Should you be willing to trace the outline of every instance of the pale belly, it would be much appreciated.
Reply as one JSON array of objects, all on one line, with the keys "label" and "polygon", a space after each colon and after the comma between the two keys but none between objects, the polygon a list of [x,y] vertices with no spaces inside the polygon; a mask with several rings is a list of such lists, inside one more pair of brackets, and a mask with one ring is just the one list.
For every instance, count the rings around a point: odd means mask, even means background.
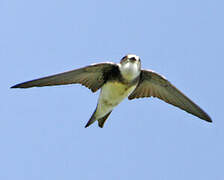
[{"label": "pale belly", "polygon": [[96,109],[96,114],[95,114],[97,118],[100,118],[104,116],[109,112],[116,106],[125,98],[127,97],[133,92],[137,85],[134,85],[130,87],[128,87],[121,83],[109,82],[108,82],[102,87],[98,102],[97,111]]}]

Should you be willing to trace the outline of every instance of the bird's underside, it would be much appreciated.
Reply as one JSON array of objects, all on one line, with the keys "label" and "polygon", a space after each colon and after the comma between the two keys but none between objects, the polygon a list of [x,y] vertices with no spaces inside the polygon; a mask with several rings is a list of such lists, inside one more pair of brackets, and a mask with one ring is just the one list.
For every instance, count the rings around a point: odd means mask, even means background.
[{"label": "bird's underside", "polygon": [[[119,67],[123,65],[108,62],[106,63],[101,63],[92,65],[66,72],[34,80],[21,83],[11,87],[12,88],[26,88],[48,86],[74,84],[78,83],[83,85],[95,92],[99,89],[103,87],[103,85],[109,82],[118,81],[126,83],[122,78],[122,74]],[[204,111],[197,105],[162,76],[150,70],[144,70],[140,69],[140,74],[138,78],[138,83],[136,80],[136,86],[132,90],[127,96],[129,100],[137,98],[151,97],[155,97],[160,99],[200,118],[208,122],[212,122],[212,121],[208,114]],[[108,109],[108,112],[105,111],[105,116],[98,118],[98,126],[102,127],[113,109]],[[94,114],[93,114],[86,126],[87,127],[92,123]],[[116,87],[111,90],[116,91]],[[121,64],[123,60],[122,59]]]}]

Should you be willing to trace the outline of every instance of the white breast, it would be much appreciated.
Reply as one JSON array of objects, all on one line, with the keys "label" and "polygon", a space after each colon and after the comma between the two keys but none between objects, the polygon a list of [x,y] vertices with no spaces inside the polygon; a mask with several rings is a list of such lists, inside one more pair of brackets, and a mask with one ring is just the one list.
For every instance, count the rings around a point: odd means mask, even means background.
[{"label": "white breast", "polygon": [[137,63],[125,63],[127,64],[119,65],[119,67],[120,71],[123,77],[128,80],[132,80],[136,78],[140,73],[139,66]]}]

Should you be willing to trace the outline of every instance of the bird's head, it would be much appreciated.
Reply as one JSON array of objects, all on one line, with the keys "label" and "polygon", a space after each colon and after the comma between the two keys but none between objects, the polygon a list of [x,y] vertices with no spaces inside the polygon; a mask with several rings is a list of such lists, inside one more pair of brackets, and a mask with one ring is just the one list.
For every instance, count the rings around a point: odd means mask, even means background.
[{"label": "bird's head", "polygon": [[139,75],[141,71],[141,61],[139,57],[140,56],[137,56],[133,54],[129,54],[125,56],[121,59],[120,64],[120,70],[122,75],[125,79],[130,80],[135,79],[138,75],[139,77]]}]

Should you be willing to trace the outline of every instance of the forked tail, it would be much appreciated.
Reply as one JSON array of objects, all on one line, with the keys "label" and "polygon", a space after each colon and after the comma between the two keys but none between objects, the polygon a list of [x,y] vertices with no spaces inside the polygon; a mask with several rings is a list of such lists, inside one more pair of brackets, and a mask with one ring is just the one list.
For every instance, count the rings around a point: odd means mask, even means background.
[{"label": "forked tail", "polygon": [[85,128],[86,128],[92,124],[97,120],[98,120],[98,126],[101,128],[103,128],[104,124],[106,120],[109,116],[112,111],[111,111],[108,113],[103,117],[99,119],[96,119],[95,115],[96,111],[96,108],[90,119],[85,126]]}]

